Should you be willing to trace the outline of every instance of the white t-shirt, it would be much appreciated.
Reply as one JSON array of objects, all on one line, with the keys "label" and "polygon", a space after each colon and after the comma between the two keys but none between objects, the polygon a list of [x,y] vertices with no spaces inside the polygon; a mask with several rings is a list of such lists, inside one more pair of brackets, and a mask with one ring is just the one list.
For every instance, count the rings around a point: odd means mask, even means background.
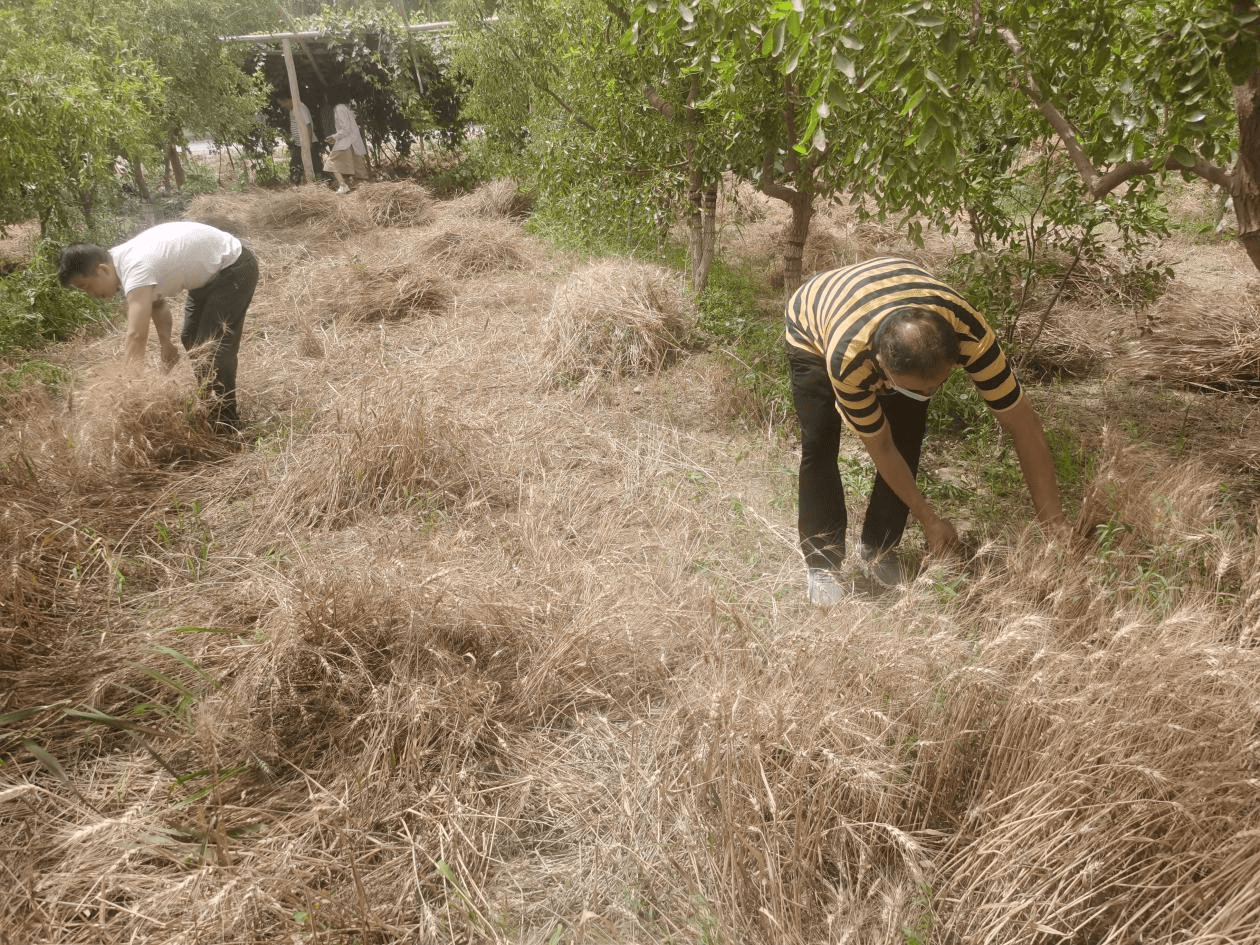
[{"label": "white t-shirt", "polygon": [[219,272],[236,261],[242,252],[242,243],[231,234],[207,225],[193,222],[173,222],[156,225],[142,232],[132,239],[111,249],[110,256],[121,283],[124,295],[144,286],[154,286],[156,296],[172,297],[184,291],[202,287]]}]

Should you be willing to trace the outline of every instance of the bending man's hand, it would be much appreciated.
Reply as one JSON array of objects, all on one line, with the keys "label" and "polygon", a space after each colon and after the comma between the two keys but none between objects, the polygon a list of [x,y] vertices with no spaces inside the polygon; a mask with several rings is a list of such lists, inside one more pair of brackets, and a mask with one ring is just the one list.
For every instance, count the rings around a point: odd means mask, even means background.
[{"label": "bending man's hand", "polygon": [[915,478],[894,443],[887,422],[872,436],[863,438],[863,444],[885,482],[907,507],[911,515],[921,524],[931,552],[941,554],[950,553],[961,547],[960,539],[953,525],[934,511],[917,486]]},{"label": "bending man's hand", "polygon": [[953,523],[932,513],[925,518],[920,520],[929,549],[934,554],[944,555],[958,552],[963,546]]}]

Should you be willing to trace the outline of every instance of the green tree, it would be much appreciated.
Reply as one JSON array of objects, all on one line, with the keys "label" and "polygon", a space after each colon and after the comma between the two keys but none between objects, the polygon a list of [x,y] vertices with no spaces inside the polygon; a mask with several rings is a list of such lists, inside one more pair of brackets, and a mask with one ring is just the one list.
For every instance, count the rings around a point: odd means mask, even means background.
[{"label": "green tree", "polygon": [[828,160],[829,169],[850,164],[861,177],[856,186],[875,197],[881,210],[922,214],[946,223],[959,211],[969,212],[980,236],[1008,237],[1017,227],[1001,190],[1028,149],[1047,137],[1058,142],[1071,173],[1059,175],[1053,196],[1061,214],[1078,216],[1087,235],[1104,219],[1132,232],[1153,226],[1150,208],[1164,174],[1174,172],[1201,177],[1233,194],[1243,244],[1260,267],[1260,120],[1255,107],[1260,81],[1260,18],[1254,0],[1165,0],[1143,3],[1110,0],[938,0],[836,4],[827,0],[792,0],[802,26],[789,32],[789,56],[833,60],[834,74],[809,92],[825,132],[844,118],[855,96],[880,102],[884,118],[868,125],[869,140]]},{"label": "green tree", "polygon": [[[163,94],[154,102],[150,146],[169,161],[178,185],[182,185],[183,173],[177,149],[187,133],[207,135],[222,143],[244,140],[257,125],[257,116],[266,103],[266,90],[261,80],[249,77],[219,37],[242,30],[253,20],[237,0],[199,0],[194,5],[181,0],[116,0],[104,11],[90,11],[93,16],[106,18],[127,44],[129,52],[148,61],[164,80]],[[139,153],[127,155],[138,166]]]},{"label": "green tree", "polygon": [[0,12],[0,87],[7,91],[0,105],[0,140],[5,141],[5,159],[0,162],[0,226],[38,217],[43,233],[63,231],[79,211],[90,213],[96,188],[113,181],[115,155],[139,149],[154,134],[153,112],[165,86],[148,60],[124,54],[126,42],[110,24],[97,21],[84,30],[60,20],[52,0],[38,0]]},{"label": "green tree", "polygon": [[653,238],[662,224],[680,207],[688,185],[688,125],[673,113],[674,103],[686,99],[676,83],[653,83],[649,92],[636,52],[621,44],[625,12],[596,0],[575,3],[558,0],[515,0],[499,7],[492,21],[487,8],[475,1],[461,12],[461,35],[455,62],[473,81],[466,108],[517,173],[534,184],[544,202],[568,216],[590,239],[612,238],[621,243]]}]

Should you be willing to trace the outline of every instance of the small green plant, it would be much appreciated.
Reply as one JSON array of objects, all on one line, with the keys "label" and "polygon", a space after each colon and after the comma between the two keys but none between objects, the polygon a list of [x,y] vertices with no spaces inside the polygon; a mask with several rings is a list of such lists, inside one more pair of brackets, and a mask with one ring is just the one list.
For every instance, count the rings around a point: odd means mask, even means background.
[{"label": "small green plant", "polygon": [[924,884],[920,889],[919,895],[915,897],[915,906],[919,911],[917,916],[911,924],[901,929],[906,945],[929,945],[932,925],[931,904],[931,886]]},{"label": "small green plant", "polygon": [[219,181],[217,172],[209,166],[197,160],[188,160],[185,166],[185,179],[181,189],[184,194],[189,197],[217,192],[219,188]]},{"label": "small green plant", "polygon": [[1078,504],[1085,487],[1094,477],[1097,465],[1097,458],[1085,448],[1071,431],[1054,426],[1047,426],[1045,433],[1056,467],[1056,475],[1061,492],[1067,504]]},{"label": "small green plant", "polygon": [[41,386],[51,393],[55,393],[63,389],[68,379],[68,373],[60,366],[39,358],[34,358],[10,369],[0,370],[0,407],[4,406],[10,398],[21,397],[34,386]]},{"label": "small green plant", "polygon": [[983,398],[979,395],[966,372],[955,369],[944,385],[933,398],[928,416],[928,433],[946,437],[973,436],[984,430],[991,430],[994,422]]},{"label": "small green plant", "polygon": [[[269,154],[256,157],[252,162],[254,177],[254,183],[258,186],[266,188],[274,188],[288,185],[289,169],[287,163],[276,159],[274,155]],[[242,190],[248,189],[249,184],[244,175],[238,181],[238,187]]]},{"label": "small green plant", "polygon": [[57,280],[55,258],[60,248],[49,244],[42,244],[29,264],[0,277],[0,356],[37,348],[51,341],[63,340],[85,325],[107,320],[115,310],[107,303],[96,300],[82,292],[62,287]]}]

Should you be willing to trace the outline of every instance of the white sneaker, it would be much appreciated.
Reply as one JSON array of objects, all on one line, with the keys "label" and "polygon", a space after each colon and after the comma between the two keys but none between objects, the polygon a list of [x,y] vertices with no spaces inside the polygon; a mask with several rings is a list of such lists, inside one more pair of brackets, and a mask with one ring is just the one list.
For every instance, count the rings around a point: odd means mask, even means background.
[{"label": "white sneaker", "polygon": [[347,194],[351,192],[347,185],[340,185],[336,191],[337,194]]},{"label": "white sneaker", "polygon": [[808,598],[811,604],[826,606],[838,603],[846,596],[846,591],[839,581],[836,572],[827,569],[812,568],[808,570]]}]

